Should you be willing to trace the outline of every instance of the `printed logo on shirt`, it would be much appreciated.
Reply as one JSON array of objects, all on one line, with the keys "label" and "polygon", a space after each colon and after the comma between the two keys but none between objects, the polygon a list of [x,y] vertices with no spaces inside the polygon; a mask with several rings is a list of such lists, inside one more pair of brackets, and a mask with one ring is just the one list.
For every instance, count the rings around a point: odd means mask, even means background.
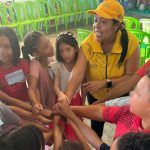
[{"label": "printed logo on shirt", "polygon": [[10,85],[15,84],[15,83],[20,82],[24,80],[25,80],[25,76],[23,70],[21,69],[16,71],[15,71],[6,75],[5,74],[5,78],[9,86]]}]

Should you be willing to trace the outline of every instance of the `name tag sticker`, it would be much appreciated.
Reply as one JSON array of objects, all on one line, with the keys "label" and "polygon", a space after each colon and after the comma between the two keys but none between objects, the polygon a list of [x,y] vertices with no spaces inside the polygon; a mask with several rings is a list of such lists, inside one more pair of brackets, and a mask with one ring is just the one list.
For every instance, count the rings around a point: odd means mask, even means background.
[{"label": "name tag sticker", "polygon": [[25,76],[22,69],[15,71],[6,75],[5,76],[6,82],[7,80],[8,85],[11,85],[21,81],[25,80]]}]

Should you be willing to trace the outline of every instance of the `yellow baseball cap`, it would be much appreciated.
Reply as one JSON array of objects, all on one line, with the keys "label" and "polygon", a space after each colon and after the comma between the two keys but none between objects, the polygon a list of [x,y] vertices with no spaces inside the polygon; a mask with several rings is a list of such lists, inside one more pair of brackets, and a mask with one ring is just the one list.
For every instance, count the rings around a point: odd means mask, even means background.
[{"label": "yellow baseball cap", "polygon": [[123,7],[118,1],[114,0],[105,0],[94,10],[89,10],[88,13],[95,14],[101,17],[108,19],[115,19],[119,21],[120,22],[122,22],[124,17],[124,9]]}]

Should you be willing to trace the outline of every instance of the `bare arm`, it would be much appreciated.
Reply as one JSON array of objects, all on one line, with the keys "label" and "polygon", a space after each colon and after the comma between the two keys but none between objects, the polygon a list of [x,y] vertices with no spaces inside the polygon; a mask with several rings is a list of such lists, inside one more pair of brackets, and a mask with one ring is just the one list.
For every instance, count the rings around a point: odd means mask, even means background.
[{"label": "bare arm", "polygon": [[24,109],[30,111],[32,110],[32,106],[31,105],[21,101],[22,100],[19,100],[15,98],[11,97],[2,91],[0,91],[0,99],[5,103],[6,103],[10,105],[16,106]]},{"label": "bare arm", "polygon": [[[82,122],[71,110],[68,105],[66,105],[64,101],[63,101],[56,104],[54,113],[63,115],[64,116],[70,119],[78,128],[82,134],[87,140],[90,144],[98,150],[99,150],[101,144],[103,143],[101,139],[99,139],[99,138],[94,131]],[[82,106],[80,107],[74,107],[78,109],[75,109],[71,108],[78,114],[80,114],[89,118],[88,116],[89,114],[90,116],[91,112],[92,114],[95,108],[97,113],[101,113],[101,111],[100,107],[94,106],[90,107]],[[96,117],[91,117],[93,118],[97,118],[97,114]],[[88,114],[87,116],[87,112],[88,110]],[[95,111],[94,114],[96,114]],[[83,113],[82,111],[83,109]]]},{"label": "bare arm", "polygon": [[80,49],[79,55],[76,63],[71,73],[70,79],[67,85],[66,91],[65,93],[69,100],[71,100],[77,89],[81,83],[84,77],[85,71],[86,73],[87,63],[88,63],[82,51],[82,49]]},{"label": "bare arm", "polygon": [[37,78],[32,76],[33,75],[29,75],[28,82],[29,85],[28,89],[29,97],[31,101],[32,105],[34,105],[38,103],[41,103],[38,95],[40,95],[36,92],[38,92],[37,89],[37,81],[38,79]]},{"label": "bare arm", "polygon": [[131,91],[136,85],[141,78],[139,75],[135,74],[132,76],[132,77],[127,80],[123,82],[122,82],[110,90],[108,94],[101,100],[104,101],[105,101],[117,98]]},{"label": "bare arm", "polygon": [[103,106],[101,105],[89,105],[87,106],[70,106],[73,112],[77,115],[82,117],[87,118],[92,120],[103,121],[102,112]]}]

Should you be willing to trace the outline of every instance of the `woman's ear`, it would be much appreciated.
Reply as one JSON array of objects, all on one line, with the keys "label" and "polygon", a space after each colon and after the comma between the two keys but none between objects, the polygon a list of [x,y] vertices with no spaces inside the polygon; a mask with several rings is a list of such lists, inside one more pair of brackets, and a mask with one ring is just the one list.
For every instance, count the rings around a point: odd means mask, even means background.
[{"label": "woman's ear", "polygon": [[121,23],[119,22],[115,24],[114,27],[115,32],[116,32],[120,29]]}]

